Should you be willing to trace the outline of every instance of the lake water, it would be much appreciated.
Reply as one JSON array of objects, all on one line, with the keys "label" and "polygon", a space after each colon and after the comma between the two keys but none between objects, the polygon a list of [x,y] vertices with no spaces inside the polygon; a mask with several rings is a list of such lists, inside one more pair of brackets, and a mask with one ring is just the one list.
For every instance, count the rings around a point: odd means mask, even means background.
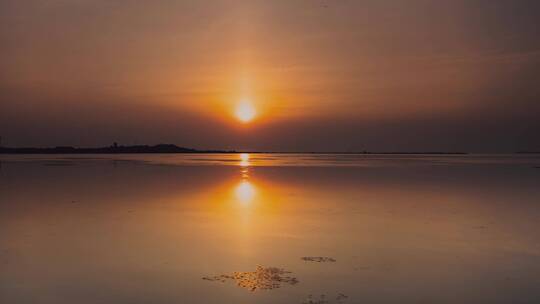
[{"label": "lake water", "polygon": [[540,303],[540,157],[536,155],[338,155],[304,154],[179,154],[173,155],[36,155],[0,156],[0,303],[94,304],[99,303],[387,303]]}]

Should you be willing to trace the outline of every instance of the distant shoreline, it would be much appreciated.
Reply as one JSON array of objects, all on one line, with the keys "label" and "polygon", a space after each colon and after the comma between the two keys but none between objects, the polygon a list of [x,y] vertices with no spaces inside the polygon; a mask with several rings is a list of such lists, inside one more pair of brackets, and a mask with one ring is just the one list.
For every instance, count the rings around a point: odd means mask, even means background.
[{"label": "distant shoreline", "polygon": [[[415,151],[411,152],[397,151],[386,152],[370,151],[326,151],[290,152],[268,151],[248,151],[226,150],[201,150],[190,148],[181,147],[173,144],[141,145],[124,146],[115,144],[115,145],[104,147],[74,147],[68,146],[46,147],[0,147],[0,155],[13,154],[102,154],[195,154],[212,153],[216,154],[233,153],[268,154],[336,154],[351,155],[355,154],[370,155],[467,155],[471,152],[451,151]],[[502,153],[505,154],[540,154],[540,151],[518,151],[514,152]]]},{"label": "distant shoreline", "polygon": [[341,151],[295,152],[258,151],[215,150],[199,150],[190,148],[180,147],[173,144],[143,145],[124,146],[115,144],[107,147],[94,147],[86,148],[66,146],[50,147],[0,147],[0,154],[175,154],[226,153],[247,153],[258,154],[262,153],[275,154],[281,153],[294,154],[394,154],[417,155],[421,154],[436,155],[463,155],[470,154],[467,152],[420,151],[412,152],[377,152],[363,151],[345,152]]},{"label": "distant shoreline", "polygon": [[170,153],[238,153],[235,151],[213,150],[199,150],[181,147],[170,144],[159,144],[154,146],[144,145],[140,145],[126,146],[116,145],[105,147],[81,148],[78,147],[64,146],[41,148],[33,147],[0,147],[0,154],[130,154],[163,153],[161,154]]}]

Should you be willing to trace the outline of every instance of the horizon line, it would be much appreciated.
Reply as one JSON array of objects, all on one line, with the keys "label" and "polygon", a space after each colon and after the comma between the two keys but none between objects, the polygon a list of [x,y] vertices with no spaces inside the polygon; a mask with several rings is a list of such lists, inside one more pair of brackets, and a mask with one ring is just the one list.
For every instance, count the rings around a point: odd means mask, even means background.
[{"label": "horizon line", "polygon": [[355,151],[277,151],[222,149],[204,149],[188,148],[172,144],[160,144],[150,145],[146,144],[136,145],[119,145],[113,142],[113,145],[107,146],[81,147],[74,146],[34,147],[26,146],[16,147],[0,146],[0,154],[146,154],[162,154],[211,153],[249,153],[254,154],[261,153],[276,154],[280,153],[295,154],[396,154],[450,154],[455,155],[478,154],[540,154],[540,151],[525,151],[503,152],[480,152],[458,151],[374,151],[367,150]]}]

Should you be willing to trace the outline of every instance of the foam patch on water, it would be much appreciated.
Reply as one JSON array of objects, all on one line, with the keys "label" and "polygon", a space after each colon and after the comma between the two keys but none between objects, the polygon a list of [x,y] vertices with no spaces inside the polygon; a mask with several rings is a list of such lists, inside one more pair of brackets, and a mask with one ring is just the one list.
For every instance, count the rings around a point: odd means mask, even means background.
[{"label": "foam patch on water", "polygon": [[336,259],[329,257],[302,257],[301,259],[308,262],[316,262],[320,263],[327,262],[336,262]]},{"label": "foam patch on water", "polygon": [[236,282],[237,286],[253,291],[260,290],[269,290],[279,288],[284,284],[293,285],[297,284],[299,281],[294,277],[290,277],[291,272],[286,270],[274,267],[269,267],[257,266],[256,270],[252,272],[235,272],[231,274],[224,274],[216,276],[204,277],[201,279],[211,281],[216,281],[224,283],[229,280]]},{"label": "foam patch on water", "polygon": [[338,293],[335,297],[331,297],[324,294],[317,296],[309,295],[306,300],[301,303],[303,304],[329,304],[333,303],[340,304],[345,302],[348,298],[348,296],[342,293]]}]

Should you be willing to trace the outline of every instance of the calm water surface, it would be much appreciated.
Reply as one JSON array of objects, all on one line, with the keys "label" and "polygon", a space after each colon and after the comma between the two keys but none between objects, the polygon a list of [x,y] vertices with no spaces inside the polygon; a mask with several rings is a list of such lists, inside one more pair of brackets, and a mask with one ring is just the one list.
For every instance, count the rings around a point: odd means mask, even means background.
[{"label": "calm water surface", "polygon": [[[192,154],[188,155],[110,155],[48,156],[38,155],[0,156],[0,303],[299,303],[540,303],[540,157],[532,155],[473,155],[433,156],[411,155]],[[269,279],[276,289],[250,290]],[[239,276],[247,277],[248,285],[237,286]],[[301,257],[323,257],[331,259],[319,262]],[[255,272],[259,265],[269,271]],[[222,281],[215,279],[221,275],[227,275]]]}]

